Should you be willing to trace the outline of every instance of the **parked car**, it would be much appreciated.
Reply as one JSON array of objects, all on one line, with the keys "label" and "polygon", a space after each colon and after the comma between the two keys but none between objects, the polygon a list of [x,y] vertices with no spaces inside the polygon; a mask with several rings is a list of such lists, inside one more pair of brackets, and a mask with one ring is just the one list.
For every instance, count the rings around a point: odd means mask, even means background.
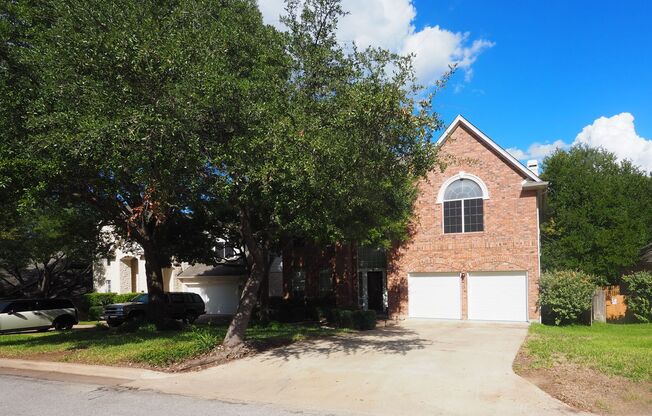
[{"label": "parked car", "polygon": [[[175,319],[182,319],[192,324],[200,315],[206,314],[204,302],[200,296],[194,293],[176,292],[164,293],[164,314],[166,318]],[[109,326],[118,326],[127,321],[141,321],[147,319],[151,312],[151,307],[148,294],[141,294],[134,298],[131,302],[125,303],[105,305],[101,319],[106,321]]]},{"label": "parked car", "polygon": [[57,330],[71,329],[74,325],[78,323],[78,311],[71,301],[67,299],[19,299],[15,300],[0,300],[0,332],[15,331],[33,329],[44,331],[53,327]]}]

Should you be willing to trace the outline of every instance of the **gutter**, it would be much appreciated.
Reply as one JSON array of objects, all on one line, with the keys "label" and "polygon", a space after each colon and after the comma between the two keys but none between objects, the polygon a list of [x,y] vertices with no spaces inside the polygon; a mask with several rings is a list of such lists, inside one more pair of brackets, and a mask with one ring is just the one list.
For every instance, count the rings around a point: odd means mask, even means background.
[{"label": "gutter", "polygon": [[522,188],[524,190],[544,190],[548,187],[549,183],[549,182],[545,181],[537,182],[527,181],[523,183]]}]

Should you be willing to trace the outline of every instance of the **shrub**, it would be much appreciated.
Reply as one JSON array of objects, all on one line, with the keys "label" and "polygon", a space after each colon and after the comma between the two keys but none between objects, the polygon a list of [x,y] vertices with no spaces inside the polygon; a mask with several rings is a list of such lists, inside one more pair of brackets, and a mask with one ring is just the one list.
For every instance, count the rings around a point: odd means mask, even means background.
[{"label": "shrub", "polygon": [[368,310],[366,311],[357,311],[359,316],[358,321],[359,319],[359,325],[357,329],[364,330],[370,330],[375,329],[376,325],[377,316],[375,310]]},{"label": "shrub", "polygon": [[338,317],[338,326],[344,328],[354,328],[355,323],[354,322],[353,311],[349,310],[339,310]]},{"label": "shrub", "polygon": [[578,322],[582,314],[590,310],[591,305],[592,295],[596,287],[595,280],[592,276],[582,272],[565,270],[567,271],[559,271],[547,272],[543,274],[540,280],[540,291],[539,306],[548,313],[556,325]]},{"label": "shrub", "polygon": [[93,306],[89,308],[88,313],[88,319],[91,320],[99,320],[101,315],[103,311],[103,306]]},{"label": "shrub", "polygon": [[372,310],[362,311],[364,310],[346,310],[334,308],[328,310],[327,319],[330,323],[341,328],[348,328],[360,330],[367,330],[374,329],[376,325],[376,312]]},{"label": "shrub", "polygon": [[122,294],[110,293],[102,293],[94,292],[92,293],[84,294],[81,299],[78,305],[79,310],[82,315],[86,316],[90,319],[96,319],[91,317],[91,308],[102,308],[106,305],[114,303],[121,303],[128,302],[140,293],[126,293]]},{"label": "shrub", "polygon": [[652,322],[652,273],[646,272],[638,272],[621,277],[625,286],[626,302],[628,309],[639,322]]}]

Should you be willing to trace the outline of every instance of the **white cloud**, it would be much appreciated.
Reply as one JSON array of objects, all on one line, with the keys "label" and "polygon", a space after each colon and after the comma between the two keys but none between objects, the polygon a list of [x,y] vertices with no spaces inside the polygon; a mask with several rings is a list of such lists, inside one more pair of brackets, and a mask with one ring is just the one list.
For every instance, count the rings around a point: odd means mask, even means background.
[{"label": "white cloud", "polygon": [[[494,43],[484,39],[471,40],[471,35],[467,32],[453,32],[437,26],[427,26],[417,32],[414,22],[417,12],[411,0],[342,0],[343,9],[351,13],[341,19],[338,31],[338,39],[344,43],[354,42],[362,48],[370,46],[381,47],[400,54],[415,53],[414,63],[415,71],[420,82],[424,84],[429,84],[435,81],[447,70],[449,65],[456,64],[464,73],[466,82],[470,81],[473,73],[472,66],[481,52],[495,45]],[[278,16],[284,13],[284,0],[257,0],[266,23],[282,28]]]},{"label": "white cloud", "polygon": [[557,148],[565,149],[577,144],[583,144],[592,147],[601,147],[615,154],[619,160],[628,159],[645,170],[652,171],[652,140],[643,138],[636,133],[634,122],[634,116],[630,113],[625,112],[609,117],[600,117],[591,124],[585,127],[576,137],[572,144],[568,144],[561,140],[550,143],[534,143],[525,151],[518,148],[510,148],[506,150],[519,160],[534,159],[540,160],[552,153]]},{"label": "white cloud", "polygon": [[625,112],[608,118],[606,117],[601,117],[588,126],[584,127],[583,129],[577,136],[574,144],[584,144],[593,147],[601,147],[611,152],[615,153],[620,160],[627,159],[639,166],[648,171],[652,171],[652,140],[646,139],[638,135],[635,130],[634,121],[634,116],[630,113]]}]

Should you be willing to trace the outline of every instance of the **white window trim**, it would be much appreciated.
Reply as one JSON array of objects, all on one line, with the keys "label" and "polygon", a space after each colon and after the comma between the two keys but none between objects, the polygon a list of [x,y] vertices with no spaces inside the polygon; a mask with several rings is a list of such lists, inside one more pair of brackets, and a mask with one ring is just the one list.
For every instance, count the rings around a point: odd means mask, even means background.
[{"label": "white window trim", "polygon": [[443,204],[444,200],[444,195],[446,190],[450,184],[460,179],[470,180],[474,182],[481,188],[482,194],[482,199],[485,200],[489,199],[489,192],[487,187],[483,181],[478,177],[472,174],[461,171],[455,175],[448,178],[442,185],[439,190],[436,202],[442,204]]}]

